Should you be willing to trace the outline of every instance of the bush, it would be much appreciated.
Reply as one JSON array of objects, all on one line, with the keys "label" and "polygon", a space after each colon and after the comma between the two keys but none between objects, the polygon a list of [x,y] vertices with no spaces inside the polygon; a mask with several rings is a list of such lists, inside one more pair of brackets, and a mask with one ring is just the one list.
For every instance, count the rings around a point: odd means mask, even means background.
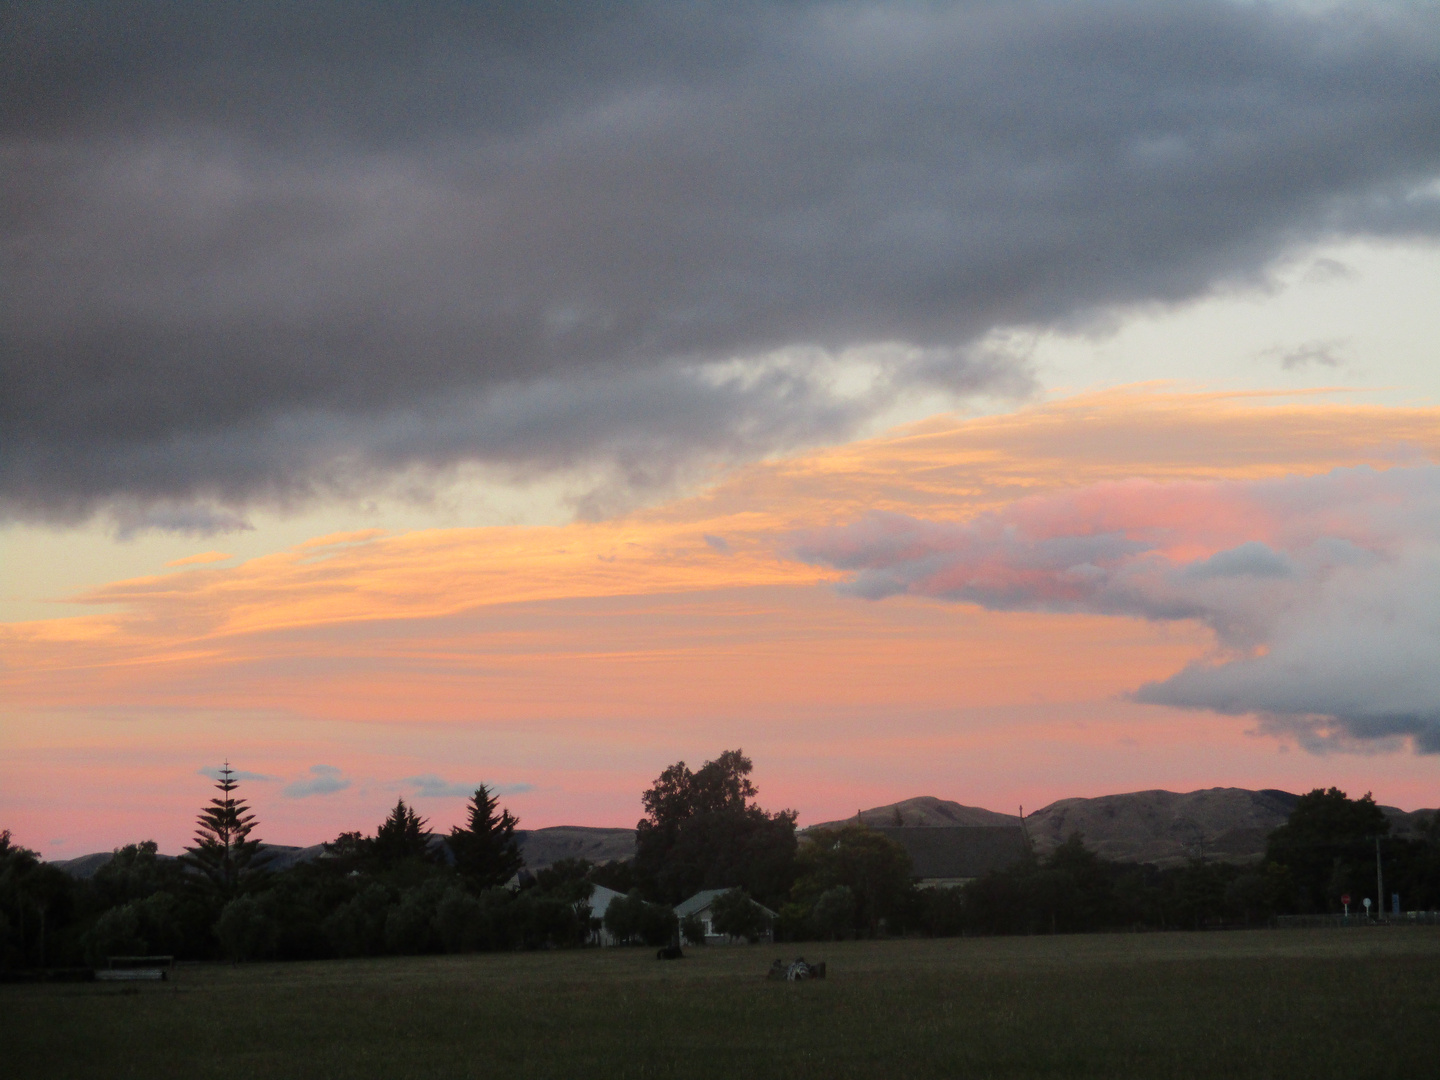
[{"label": "bush", "polygon": [[279,927],[259,901],[252,897],[241,896],[226,904],[215,926],[215,933],[225,957],[235,961],[245,961],[269,958],[275,954],[279,938]]},{"label": "bush", "polygon": [[452,887],[441,898],[437,905],[433,924],[442,946],[448,952],[468,952],[481,948],[485,936],[484,909],[480,901],[462,888]]},{"label": "bush", "polygon": [[672,908],[661,905],[646,903],[636,890],[626,896],[612,900],[607,909],[603,925],[619,944],[628,944],[638,938],[646,944],[655,947],[671,944],[676,938],[679,930],[677,918]]},{"label": "bush", "polygon": [[105,911],[83,937],[83,948],[90,963],[96,966],[103,965],[109,956],[126,955],[143,955],[148,953],[148,943],[142,935],[140,914],[137,904],[132,903]]},{"label": "bush", "polygon": [[818,934],[811,916],[811,908],[803,903],[792,901],[782,905],[774,926],[774,933],[777,940],[790,941],[800,941],[814,939]]},{"label": "bush", "polygon": [[712,904],[712,924],[716,933],[735,938],[746,938],[752,943],[757,942],[769,929],[768,915],[741,889],[733,889],[716,897]]},{"label": "bush", "polygon": [[692,913],[680,921],[680,932],[685,943],[698,946],[702,946],[706,943],[703,922],[697,915]]},{"label": "bush", "polygon": [[618,944],[627,944],[640,934],[645,903],[637,890],[632,890],[627,896],[614,898],[607,908],[603,921],[604,927]]},{"label": "bush", "polygon": [[963,888],[955,887],[920,890],[920,920],[925,933],[931,937],[949,937],[960,936],[964,928],[965,905]]},{"label": "bush", "polygon": [[433,923],[438,906],[430,894],[431,890],[421,887],[404,891],[399,902],[387,910],[384,927],[385,946],[389,952],[410,955],[422,954],[431,950],[435,941]]},{"label": "bush", "polygon": [[837,939],[849,937],[855,928],[857,916],[857,905],[854,893],[848,886],[840,885],[827,890],[818,897],[811,912],[811,919],[821,939]]},{"label": "bush", "polygon": [[640,935],[645,944],[652,947],[660,947],[674,943],[678,936],[678,920],[673,909],[667,906],[647,903],[643,905],[640,929]]},{"label": "bush", "polygon": [[322,931],[336,953],[341,956],[355,956],[374,955],[383,950],[386,919],[390,900],[388,892],[382,886],[371,884],[334,910],[322,921]]}]

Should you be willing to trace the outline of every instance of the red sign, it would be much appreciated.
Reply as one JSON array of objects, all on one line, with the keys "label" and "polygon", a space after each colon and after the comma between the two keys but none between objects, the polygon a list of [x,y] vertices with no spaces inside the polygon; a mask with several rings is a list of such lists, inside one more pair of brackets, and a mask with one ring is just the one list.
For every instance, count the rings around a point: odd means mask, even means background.
[{"label": "red sign", "polygon": [[1351,902],[1351,898],[1348,893],[1341,896],[1341,901],[1343,905],[1347,905]]}]

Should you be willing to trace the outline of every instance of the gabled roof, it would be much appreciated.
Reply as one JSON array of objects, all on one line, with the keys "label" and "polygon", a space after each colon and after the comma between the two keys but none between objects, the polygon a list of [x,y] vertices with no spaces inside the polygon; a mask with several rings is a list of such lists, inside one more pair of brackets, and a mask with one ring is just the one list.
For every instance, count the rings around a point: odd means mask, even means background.
[{"label": "gabled roof", "polygon": [[587,902],[590,908],[591,916],[595,918],[603,918],[611,902],[618,898],[623,898],[625,894],[600,885],[594,885],[590,896]]},{"label": "gabled roof", "polygon": [[905,848],[912,861],[914,876],[920,879],[972,879],[1009,866],[1025,857],[1027,849],[1023,829],[1018,826],[893,827],[871,827]]},{"label": "gabled roof", "polygon": [[[698,892],[675,907],[674,911],[677,917],[682,919],[692,914],[696,914],[709,908],[716,897],[731,891],[733,889],[711,889]],[[777,914],[752,899],[755,904],[770,918],[778,918]]]}]

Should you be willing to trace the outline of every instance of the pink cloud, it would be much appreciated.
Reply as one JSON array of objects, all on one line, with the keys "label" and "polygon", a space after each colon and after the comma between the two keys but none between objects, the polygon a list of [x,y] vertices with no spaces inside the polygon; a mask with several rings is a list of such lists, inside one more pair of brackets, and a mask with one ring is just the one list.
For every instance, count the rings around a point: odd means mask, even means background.
[{"label": "pink cloud", "polygon": [[1215,632],[1216,651],[1164,680],[1146,683],[1136,693],[1140,701],[1235,714],[1258,713],[1266,730],[1292,731],[1311,749],[1373,747],[1380,741],[1409,740],[1421,752],[1440,752],[1440,540],[1440,467],[1427,465],[1378,471],[1363,466],[1315,476],[1168,484],[1136,480],[1029,498],[965,522],[934,522],[897,514],[872,514],[848,526],[804,532],[794,547],[799,559],[850,573],[841,590],[871,600],[901,594],[976,604],[991,610],[1072,611],[1161,620],[1198,620]]}]

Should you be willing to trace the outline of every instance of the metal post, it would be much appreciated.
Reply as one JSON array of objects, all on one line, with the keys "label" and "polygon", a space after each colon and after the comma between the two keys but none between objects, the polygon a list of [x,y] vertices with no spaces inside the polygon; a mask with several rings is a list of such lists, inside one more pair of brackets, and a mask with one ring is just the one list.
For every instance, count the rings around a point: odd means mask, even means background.
[{"label": "metal post", "polygon": [[1379,913],[1383,912],[1385,895],[1383,883],[1383,876],[1380,845],[1380,837],[1377,833],[1375,840],[1377,883],[1377,923],[1379,919]]}]

